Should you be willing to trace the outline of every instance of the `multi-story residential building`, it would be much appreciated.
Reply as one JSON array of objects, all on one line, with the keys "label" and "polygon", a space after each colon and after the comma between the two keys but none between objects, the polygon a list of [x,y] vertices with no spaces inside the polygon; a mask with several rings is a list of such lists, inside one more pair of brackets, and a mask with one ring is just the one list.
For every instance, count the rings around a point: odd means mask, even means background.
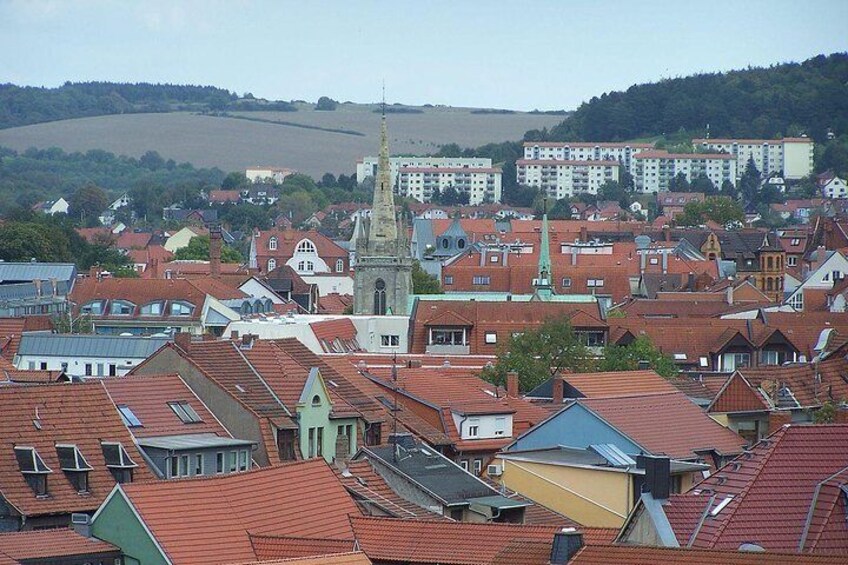
[{"label": "multi-story residential building", "polygon": [[632,163],[632,156],[641,152],[653,150],[653,144],[645,143],[613,143],[591,142],[524,142],[524,160],[531,160],[594,161],[618,161],[630,173]]},{"label": "multi-story residential building", "polygon": [[560,199],[580,194],[596,194],[601,186],[608,181],[618,181],[620,173],[620,162],[615,160],[587,160],[523,159],[516,162],[516,175],[518,184],[540,188],[548,197]]},{"label": "multi-story residential building", "polygon": [[804,137],[798,138],[784,138],[776,140],[758,139],[693,139],[693,145],[698,149],[713,152],[724,152],[734,156],[737,163],[737,174],[741,175],[746,169],[749,159],[753,159],[758,170],[766,177],[776,174],[789,179],[797,179],[807,176],[813,172],[814,144],[811,139]]},{"label": "multi-story residential building", "polygon": [[429,202],[436,190],[443,191],[451,186],[462,194],[468,195],[470,205],[499,202],[501,198],[502,188],[502,173],[500,168],[494,167],[479,168],[445,167],[399,167],[398,172],[396,190],[399,195],[413,198],[421,202]]},{"label": "multi-story residential building", "polygon": [[248,180],[252,182],[257,183],[272,181],[279,183],[283,182],[285,178],[298,172],[292,169],[281,167],[265,167],[259,166],[257,167],[250,167],[245,170],[245,174]]},{"label": "multi-story residential building", "polygon": [[[471,169],[489,169],[493,167],[492,160],[488,158],[468,157],[457,158],[443,157],[390,157],[391,185],[396,187],[400,169],[404,168]],[[377,178],[379,156],[368,156],[357,162],[357,182],[362,182],[369,177]]]},{"label": "multi-story residential building", "polygon": [[735,186],[737,177],[737,162],[736,157],[728,153],[708,153],[676,154],[658,150],[642,152],[634,156],[631,171],[637,191],[645,193],[652,192],[661,192],[669,190],[670,181],[682,172],[688,182],[703,174],[710,180],[718,190],[725,182],[729,182]]}]

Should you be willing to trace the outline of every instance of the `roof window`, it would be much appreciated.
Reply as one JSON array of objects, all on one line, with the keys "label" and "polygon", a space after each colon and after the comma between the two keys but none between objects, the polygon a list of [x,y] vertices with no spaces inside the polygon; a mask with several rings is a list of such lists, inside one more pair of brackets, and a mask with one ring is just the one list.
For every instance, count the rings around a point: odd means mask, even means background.
[{"label": "roof window", "polygon": [[120,442],[101,442],[104,457],[106,462],[106,466],[110,468],[133,468],[138,466],[131,458]]},{"label": "roof window", "polygon": [[733,496],[727,496],[720,502],[716,506],[710,513],[711,516],[714,517],[718,515],[733,499]]},{"label": "roof window", "polygon": [[181,421],[186,424],[193,423],[199,423],[203,421],[190,404],[185,401],[179,401],[177,402],[169,402],[168,405]]},{"label": "roof window", "polygon": [[126,426],[130,428],[142,427],[142,423],[134,413],[130,407],[126,405],[118,405],[117,408]]},{"label": "roof window", "polygon": [[89,471],[93,469],[88,463],[76,445],[67,445],[57,444],[56,449],[61,469],[64,471]]}]

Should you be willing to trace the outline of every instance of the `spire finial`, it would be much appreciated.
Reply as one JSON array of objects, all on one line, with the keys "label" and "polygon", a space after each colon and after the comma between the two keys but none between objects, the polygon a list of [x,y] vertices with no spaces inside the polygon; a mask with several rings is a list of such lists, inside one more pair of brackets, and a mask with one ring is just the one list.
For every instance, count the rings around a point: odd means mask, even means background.
[{"label": "spire finial", "polygon": [[386,105],[385,92],[385,82],[383,79],[382,88],[382,100],[381,109],[382,117],[385,118],[385,109]]}]

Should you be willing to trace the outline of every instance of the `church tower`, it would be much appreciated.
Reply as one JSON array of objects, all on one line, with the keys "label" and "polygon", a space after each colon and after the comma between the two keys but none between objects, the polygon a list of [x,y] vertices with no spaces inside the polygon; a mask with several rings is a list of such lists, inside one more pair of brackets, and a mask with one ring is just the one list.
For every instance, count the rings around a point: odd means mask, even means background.
[{"label": "church tower", "polygon": [[549,301],[554,293],[552,266],[549,241],[549,228],[546,208],[547,206],[547,199],[545,199],[540,236],[540,251],[538,265],[538,277],[533,281],[534,293],[531,301]]},{"label": "church tower", "polygon": [[356,241],[356,262],[354,274],[354,304],[353,313],[359,315],[408,315],[408,303],[412,290],[412,261],[404,228],[399,229],[395,211],[390,165],[387,128],[384,101],[381,122],[381,138],[377,176],[375,184],[371,217],[364,222],[360,236]]}]

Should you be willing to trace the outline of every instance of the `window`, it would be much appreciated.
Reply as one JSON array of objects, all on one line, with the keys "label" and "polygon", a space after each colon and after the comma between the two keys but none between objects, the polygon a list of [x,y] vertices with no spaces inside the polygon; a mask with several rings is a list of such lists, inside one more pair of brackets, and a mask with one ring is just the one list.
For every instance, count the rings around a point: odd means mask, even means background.
[{"label": "window", "polygon": [[15,447],[14,450],[19,468],[25,479],[34,492],[37,497],[44,497],[48,495],[47,484],[47,475],[53,472],[44,462],[34,447]]},{"label": "window", "polygon": [[481,275],[479,276],[474,276],[473,279],[472,284],[475,285],[489,285],[490,283],[490,276],[486,275]]},{"label": "window", "polygon": [[381,343],[383,347],[399,347],[399,335],[381,335]]},{"label": "window", "polygon": [[452,285],[453,283],[453,276],[451,275],[445,275],[444,280],[444,284],[447,285]]},{"label": "window", "polygon": [[310,240],[306,239],[298,243],[296,249],[296,253],[303,253],[316,254],[316,247]]},{"label": "window", "polygon": [[344,262],[341,258],[336,261],[336,269],[335,269],[337,273],[340,273],[344,271]]},{"label": "window", "polygon": [[187,302],[181,301],[175,301],[170,303],[170,316],[190,316],[194,309],[193,305]]},{"label": "window", "polygon": [[237,451],[230,451],[228,455],[228,468],[229,472],[236,472],[238,467],[237,466]]},{"label": "window", "polygon": [[92,315],[97,316],[103,315],[105,305],[105,301],[101,300],[96,300],[87,303],[83,305],[80,309],[80,314],[88,314]]},{"label": "window", "polygon": [[140,315],[145,316],[162,316],[164,309],[164,302],[160,301],[156,301],[145,304],[140,308]]},{"label": "window", "polygon": [[41,362],[40,364],[40,368],[42,371],[47,370],[48,366],[49,365],[45,362]]},{"label": "window", "polygon": [[463,329],[433,329],[431,332],[431,345],[465,345],[465,333]]},{"label": "window", "polygon": [[86,363],[85,366],[85,376],[92,376],[92,364],[90,363]]},{"label": "window", "polygon": [[761,352],[761,365],[780,365],[779,352],[774,350],[770,351],[765,351],[765,350]]},{"label": "window", "polygon": [[295,437],[294,430],[277,430],[277,441],[278,455],[281,461],[295,460]]},{"label": "window", "polygon": [[186,424],[202,422],[202,420],[195,410],[185,401],[178,401],[176,402],[169,402],[168,405],[181,421]]},{"label": "window", "polygon": [[324,428],[318,426],[316,436],[316,457],[323,457],[323,434]]},{"label": "window", "polygon": [[315,271],[314,270],[314,263],[311,261],[307,261],[306,264],[306,271],[311,272]]},{"label": "window", "polygon": [[386,287],[385,282],[381,279],[377,279],[375,283],[374,300],[374,306],[373,313],[376,315],[385,315],[387,310],[386,307]]},{"label": "window", "polygon": [[469,467],[469,465],[468,460],[466,460],[464,459],[460,461],[460,466],[464,471],[468,471]]},{"label": "window", "polygon": [[269,272],[273,271],[276,267],[277,266],[276,259],[272,258],[268,260],[267,265],[267,272]]},{"label": "window", "polygon": [[109,370],[108,372],[109,376],[116,376],[117,374],[117,366],[114,364],[109,364],[108,368]]},{"label": "window", "polygon": [[572,283],[572,279],[568,277],[564,277],[562,280],[562,287],[567,288],[571,287]]},{"label": "window", "polygon": [[278,245],[278,241],[277,237],[271,237],[269,240],[269,250],[273,251],[277,250]]},{"label": "window", "polygon": [[486,332],[485,335],[485,343],[488,344],[496,344],[497,342],[497,336],[496,332]]},{"label": "window", "polygon": [[506,417],[496,417],[495,422],[495,429],[494,434],[497,436],[504,436],[506,429]]},{"label": "window", "polygon": [[787,259],[787,265],[791,267],[795,267],[797,264],[797,257],[795,256],[788,256]]},{"label": "window", "polygon": [[216,474],[220,474],[224,473],[224,452],[216,452]]},{"label": "window", "polygon": [[480,475],[482,470],[482,459],[474,459],[473,466],[473,470],[475,475]]},{"label": "window", "polygon": [[736,369],[750,366],[750,353],[727,353],[723,355],[723,370],[726,372],[730,372],[736,370]]},{"label": "window", "polygon": [[242,472],[249,470],[249,456],[247,450],[240,450],[239,453],[239,471]]},{"label": "window", "polygon": [[313,407],[317,407],[321,405],[321,397],[318,395],[314,395],[312,399],[312,405]]},{"label": "window", "polygon": [[468,433],[468,437],[476,438],[479,434],[479,419],[469,419]]},{"label": "window", "polygon": [[189,468],[190,460],[189,455],[182,455],[180,458],[180,476],[189,476],[190,472],[190,466]]},{"label": "window", "polygon": [[596,287],[603,287],[604,285],[604,279],[591,279],[591,278],[587,280],[587,287],[591,288]]},{"label": "window", "polygon": [[315,428],[311,426],[308,430],[308,458],[311,458],[315,457]]},{"label": "window", "polygon": [[196,454],[194,458],[194,466],[193,475],[204,475],[203,466],[203,454]]},{"label": "window", "polygon": [[114,300],[110,303],[110,307],[109,309],[110,315],[122,316],[131,315],[135,309],[135,304],[128,301],[120,300]]},{"label": "window", "polygon": [[140,427],[143,425],[131,409],[126,405],[118,405],[118,410],[123,420],[125,425],[130,428]]}]

